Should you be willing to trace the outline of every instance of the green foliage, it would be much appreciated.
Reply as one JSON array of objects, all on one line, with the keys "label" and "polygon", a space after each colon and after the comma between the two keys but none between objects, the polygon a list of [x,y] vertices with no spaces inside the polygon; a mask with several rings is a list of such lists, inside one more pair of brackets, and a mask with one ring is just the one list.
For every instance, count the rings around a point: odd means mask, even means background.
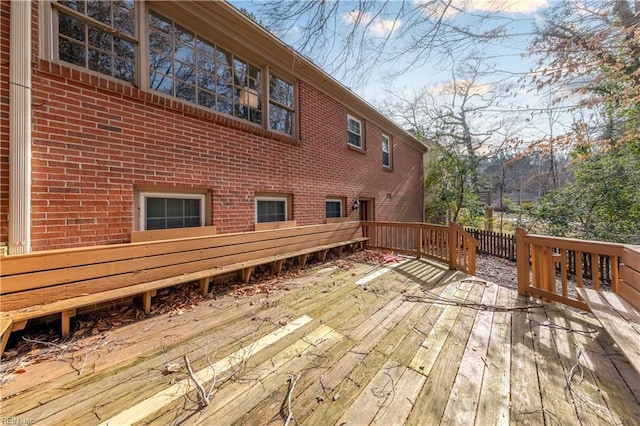
[{"label": "green foliage", "polygon": [[450,221],[459,221],[462,209],[466,208],[475,213],[479,203],[477,195],[472,192],[472,179],[477,169],[477,162],[467,156],[454,153],[441,146],[433,150],[432,157],[428,162],[425,174],[425,187],[427,198],[425,205],[425,212],[427,223],[446,223]]},{"label": "green foliage", "polygon": [[538,218],[544,222],[552,235],[563,236],[572,236],[587,239],[636,244],[640,244],[640,142],[636,140],[611,149],[605,153],[593,153],[574,165],[575,182],[546,195],[534,213]]}]

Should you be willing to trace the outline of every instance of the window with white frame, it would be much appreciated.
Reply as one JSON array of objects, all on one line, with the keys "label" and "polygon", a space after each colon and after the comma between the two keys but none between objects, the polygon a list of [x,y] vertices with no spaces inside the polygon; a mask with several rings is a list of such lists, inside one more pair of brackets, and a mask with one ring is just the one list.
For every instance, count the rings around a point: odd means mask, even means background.
[{"label": "window with white frame", "polygon": [[205,194],[187,194],[144,192],[140,192],[138,202],[139,214],[139,230],[147,230],[191,227],[204,226],[205,222]]},{"label": "window with white frame", "polygon": [[56,57],[60,60],[129,82],[134,83],[136,76],[136,62],[138,43],[136,36],[136,9],[134,0],[94,1],[83,1],[59,0],[53,4],[54,33],[57,41],[53,45]]},{"label": "window with white frame", "polygon": [[343,200],[338,198],[334,199],[326,199],[326,218],[339,218],[343,216]]},{"label": "window with white frame", "polygon": [[255,200],[256,206],[256,223],[275,222],[288,221],[288,197],[257,196]]},{"label": "window with white frame", "polygon": [[269,79],[269,127],[273,130],[292,135],[294,134],[295,102],[295,93],[293,84],[270,72]]},{"label": "window with white frame", "polygon": [[382,162],[383,166],[387,168],[391,168],[391,141],[389,136],[385,134],[382,134]]},{"label": "window with white frame", "polygon": [[347,125],[348,141],[348,145],[361,149],[363,149],[362,124],[360,120],[350,115],[347,115]]},{"label": "window with white frame", "polygon": [[262,69],[204,39],[199,35],[184,28],[171,20],[151,11],[149,15],[149,83],[151,89],[231,115],[258,124],[262,124]]}]

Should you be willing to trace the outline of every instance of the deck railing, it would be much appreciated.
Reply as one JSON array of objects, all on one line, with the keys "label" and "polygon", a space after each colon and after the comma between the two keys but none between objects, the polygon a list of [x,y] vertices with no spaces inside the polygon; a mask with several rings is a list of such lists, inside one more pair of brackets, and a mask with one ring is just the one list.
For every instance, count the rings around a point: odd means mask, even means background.
[{"label": "deck railing", "polygon": [[628,300],[640,300],[640,292],[635,288],[640,288],[640,274],[634,265],[640,264],[640,249],[620,244],[596,241],[588,241],[528,234],[524,229],[519,228],[516,233],[517,251],[518,291],[523,295],[532,295],[548,300],[560,302],[579,309],[588,310],[587,306],[575,292],[575,288],[590,288],[597,291],[609,291],[619,294]]},{"label": "deck railing", "polygon": [[369,222],[362,222],[364,229],[364,235],[369,238],[367,246],[372,248],[392,250],[396,252],[412,255],[418,257],[427,257],[448,264],[451,269],[457,269],[470,274],[474,274],[476,266],[476,254],[477,240],[461,227],[453,222],[448,226],[422,223],[396,222]]}]

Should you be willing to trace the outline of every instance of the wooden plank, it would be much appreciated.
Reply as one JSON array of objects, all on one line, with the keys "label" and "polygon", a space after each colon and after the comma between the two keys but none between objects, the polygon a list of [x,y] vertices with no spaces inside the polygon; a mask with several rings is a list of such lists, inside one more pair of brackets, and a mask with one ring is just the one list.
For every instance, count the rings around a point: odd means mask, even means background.
[{"label": "wooden plank", "polygon": [[[511,354],[510,379],[511,383],[509,423],[514,424],[526,424],[537,425],[544,424],[544,420],[540,386],[537,378],[536,355],[532,338],[533,334],[529,312],[513,312],[511,316]],[[527,299],[519,298],[514,302],[514,307],[520,307],[531,304]]]},{"label": "wooden plank", "polygon": [[[138,272],[123,276],[119,276],[117,280],[113,277],[108,277],[76,283],[12,294],[3,296],[3,309],[13,310],[38,304],[45,304],[65,298],[77,297],[91,293],[103,292],[120,289],[126,292],[126,288],[134,285],[138,282],[152,282],[155,277],[172,277],[167,279],[155,279],[154,282],[165,283],[164,287],[200,279],[207,276],[213,276],[240,270],[246,267],[270,263],[280,258],[284,258],[314,251],[318,248],[330,247],[348,242],[342,241],[340,242],[317,247],[313,246],[288,253],[275,255],[257,259],[253,256],[257,253],[245,253],[206,261],[194,262],[185,265],[181,265],[149,271]],[[251,259],[243,261],[238,259]]]},{"label": "wooden plank", "polygon": [[[173,247],[167,247],[168,251],[144,258],[138,257],[104,263],[99,257],[94,259],[93,264],[70,266],[61,271],[52,269],[24,274],[3,277],[2,293],[4,294],[77,281],[84,281],[101,277],[125,274],[140,276],[140,270],[149,273],[165,270],[171,267],[178,267],[188,263],[195,265],[205,262],[212,263],[232,263],[259,257],[282,254],[294,250],[333,243],[353,238],[351,230],[347,230],[313,235],[289,236],[276,239],[268,239],[249,242],[238,240],[223,247],[211,247],[181,251]],[[200,240],[190,240],[196,242]]]},{"label": "wooden plank", "polygon": [[377,425],[401,425],[405,423],[407,418],[420,391],[426,380],[425,376],[420,374],[409,368],[402,367],[403,374],[396,383],[392,394],[388,396],[374,418],[372,424]]},{"label": "wooden plank", "polygon": [[215,226],[197,226],[199,227],[176,228],[139,231],[131,231],[131,243],[167,240],[196,237],[216,235],[217,231]]},{"label": "wooden plank", "polygon": [[[479,310],[476,315],[472,330],[468,340],[458,368],[458,372],[451,391],[454,397],[450,398],[446,406],[442,421],[443,424],[473,424],[475,420],[484,372],[488,366],[486,358],[491,332],[493,317],[493,312],[486,310]],[[480,303],[487,306],[495,306],[498,290],[498,286],[494,284],[488,284]]]},{"label": "wooden plank", "polygon": [[[557,423],[562,425],[579,424],[573,401],[567,398],[565,391],[562,386],[558,386],[558,381],[564,385],[566,377],[558,351],[558,336],[554,332],[552,319],[547,313],[548,309],[552,311],[557,308],[545,304],[543,309],[534,309],[530,313],[533,347],[536,354],[535,361],[537,373],[537,380],[539,384],[545,424]],[[535,380],[533,375],[527,380]]]},{"label": "wooden plank", "polygon": [[640,310],[640,292],[633,287],[627,284],[626,281],[620,281],[618,287],[618,295],[630,304],[636,308]]},{"label": "wooden plank", "polygon": [[241,417],[245,410],[252,408],[289,378],[299,372],[303,373],[314,358],[314,354],[329,349],[343,337],[325,324],[316,329],[259,366],[255,368],[256,379],[246,383],[229,383],[224,386],[213,402],[207,409],[202,411],[200,416],[192,424],[228,424]]},{"label": "wooden plank", "polygon": [[606,294],[588,289],[578,289],[579,294],[585,301],[593,313],[616,343],[627,359],[640,375],[640,313],[633,308],[629,303],[613,294]]},{"label": "wooden plank", "polygon": [[249,282],[251,276],[255,268],[252,266],[250,267],[244,268],[242,269],[240,274],[241,280],[241,282],[245,283],[245,284]]},{"label": "wooden plank", "polygon": [[388,360],[366,385],[359,395],[338,421],[337,424],[370,424],[390,396],[394,396],[398,391],[397,383],[406,369],[392,360]]},{"label": "wooden plank", "polygon": [[[493,315],[493,320],[490,333],[486,358],[481,362],[486,363],[478,402],[477,416],[474,424],[483,425],[508,425],[509,421],[511,342],[511,313],[498,309]],[[499,287],[497,297],[496,306],[509,309],[512,305],[513,292],[503,287]]]},{"label": "wooden plank", "polygon": [[[573,403],[580,424],[600,424],[604,421],[608,424],[622,424],[615,421],[608,408],[602,391],[594,380],[592,372],[585,369],[586,358],[590,356],[577,338],[584,327],[573,328],[572,323],[568,319],[571,315],[568,310],[558,308],[546,311],[558,353],[560,362],[563,368],[566,384],[564,393],[565,399]],[[570,372],[574,377],[569,377]]]},{"label": "wooden plank", "polygon": [[636,247],[629,246],[625,246],[625,247],[621,256],[622,258],[621,260],[623,264],[632,269],[636,271],[640,271],[640,246],[634,246]]},{"label": "wooden plank", "polygon": [[[303,316],[295,320],[260,339],[248,347],[244,347],[230,355],[213,364],[213,368],[208,366],[199,371],[195,375],[201,383],[205,384],[214,379],[215,375],[229,370],[245,360],[249,354],[253,354],[276,342],[311,321],[310,317]],[[186,378],[174,384],[140,403],[125,409],[117,415],[100,423],[104,426],[112,424],[125,425],[134,424],[173,400],[184,397],[191,387],[190,379]]]},{"label": "wooden plank", "polygon": [[12,330],[13,320],[9,316],[3,315],[0,318],[0,356],[3,354],[11,332]]},{"label": "wooden plank", "polygon": [[[470,334],[475,315],[475,310],[456,306],[455,310],[459,312],[454,322],[455,326],[447,332],[447,337],[437,358],[431,367],[424,385],[407,420],[408,425],[440,424],[448,401],[451,395],[451,390],[456,378],[457,368],[462,357],[466,342]],[[456,294],[457,299],[469,303],[479,303],[485,288],[482,284],[474,284],[466,282],[460,282]],[[426,369],[420,369],[418,365],[417,371],[423,374]]]},{"label": "wooden plank", "polygon": [[290,221],[267,222],[261,223],[255,223],[255,231],[270,230],[279,229],[292,228],[297,226],[295,219]]},{"label": "wooden plank", "polygon": [[349,232],[362,237],[359,222],[341,223],[303,226],[279,230],[257,231],[239,233],[221,234],[208,237],[194,237],[175,240],[120,244],[40,251],[25,254],[8,256],[3,258],[2,277],[6,276],[35,271],[63,268],[78,265],[96,263],[96,259],[102,262],[141,258],[169,253],[220,247],[242,243],[248,243],[300,236],[311,238],[315,235],[336,232]]},{"label": "wooden plank", "polygon": [[624,280],[626,284],[632,287],[638,291],[640,291],[640,272],[633,269],[628,266],[623,264],[620,267],[619,271],[620,279]]}]

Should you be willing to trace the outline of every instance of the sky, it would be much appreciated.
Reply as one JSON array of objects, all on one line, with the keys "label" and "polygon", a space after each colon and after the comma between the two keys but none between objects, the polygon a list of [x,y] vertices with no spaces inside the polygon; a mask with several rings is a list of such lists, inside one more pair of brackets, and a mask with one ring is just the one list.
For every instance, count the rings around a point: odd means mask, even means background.
[{"label": "sky", "polygon": [[[544,12],[554,0],[451,0],[454,7],[446,10],[430,7],[434,0],[411,0],[407,3],[412,7],[423,7],[427,9],[424,13],[444,13],[445,21],[458,25],[475,24],[469,16],[475,17],[499,11],[500,19],[484,20],[482,26],[505,24],[507,33],[514,36],[496,38],[481,46],[478,52],[496,67],[490,74],[482,78],[480,90],[491,90],[496,84],[508,82],[514,84],[513,95],[496,106],[496,116],[500,110],[518,109],[527,126],[523,126],[522,134],[524,138],[536,138],[548,132],[548,118],[535,115],[536,109],[549,103],[548,94],[541,94],[523,86],[521,78],[536,67],[536,59],[525,55],[534,30],[534,24],[542,22]],[[370,68],[364,77],[356,79],[346,78],[338,72],[332,75],[370,103],[377,105],[389,96],[388,90],[393,92],[424,90],[442,91],[452,80],[451,65],[436,55],[420,64],[411,63],[415,56],[410,55],[390,62],[378,64]],[[368,36],[373,42],[378,37],[395,37],[409,24],[398,18],[397,12],[401,6],[401,1],[390,2],[383,16],[374,17],[371,13],[360,13],[356,11],[358,2],[344,2],[344,10],[340,10],[340,19],[336,20],[336,40],[340,40],[341,32],[350,25],[368,25]],[[268,4],[269,0],[257,0],[249,1],[231,0],[231,4],[238,8],[245,8],[260,18],[258,3]],[[287,44],[295,45],[301,33],[294,26],[287,33],[275,34]],[[332,63],[322,63],[322,59],[312,58],[325,72],[330,69]],[[409,70],[397,75],[394,73],[399,69]],[[555,128],[553,133],[559,133],[561,129]],[[464,14],[455,9],[464,9]],[[336,48],[341,48],[338,41]]]}]

